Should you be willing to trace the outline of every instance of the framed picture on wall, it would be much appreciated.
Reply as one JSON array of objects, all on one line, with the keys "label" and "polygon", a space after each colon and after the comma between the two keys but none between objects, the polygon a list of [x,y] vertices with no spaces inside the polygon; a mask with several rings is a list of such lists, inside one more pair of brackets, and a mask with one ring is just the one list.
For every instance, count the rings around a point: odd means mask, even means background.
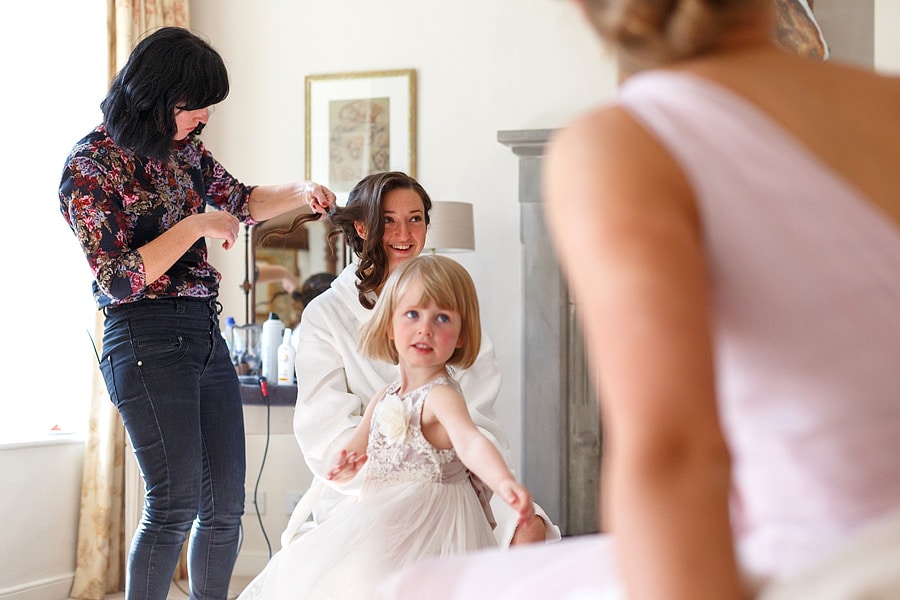
[{"label": "framed picture on wall", "polygon": [[399,170],[415,176],[416,166],[416,74],[414,69],[331,74],[307,76],[305,80],[306,178],[327,186],[337,194],[340,205],[345,203],[347,194],[358,181],[370,173],[388,170]]}]

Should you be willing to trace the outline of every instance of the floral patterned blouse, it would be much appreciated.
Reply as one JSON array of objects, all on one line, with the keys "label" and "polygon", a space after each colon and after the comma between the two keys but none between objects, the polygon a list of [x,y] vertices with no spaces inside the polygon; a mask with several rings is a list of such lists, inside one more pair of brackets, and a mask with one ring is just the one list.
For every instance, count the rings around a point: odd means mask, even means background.
[{"label": "floral patterned blouse", "polygon": [[186,217],[203,212],[207,204],[235,215],[242,222],[254,224],[249,212],[249,199],[252,188],[233,178],[194,135],[175,143],[173,157],[167,161],[148,159],[116,145],[101,125],[76,144],[67,159],[59,190],[61,212],[82,246],[94,276],[93,294],[99,308],[146,299],[181,296],[206,298],[217,295],[221,275],[209,262],[205,240],[202,236],[163,276],[147,286],[143,261],[137,250]]}]

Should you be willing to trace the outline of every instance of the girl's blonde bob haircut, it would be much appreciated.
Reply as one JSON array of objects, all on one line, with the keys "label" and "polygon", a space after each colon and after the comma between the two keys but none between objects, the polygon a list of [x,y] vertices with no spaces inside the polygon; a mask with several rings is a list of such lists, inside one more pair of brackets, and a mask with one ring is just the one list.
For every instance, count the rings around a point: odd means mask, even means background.
[{"label": "girl's blonde bob haircut", "polygon": [[451,310],[459,314],[461,325],[459,340],[461,344],[450,357],[447,364],[460,368],[468,368],[476,361],[481,345],[481,332],[479,308],[476,290],[470,275],[460,264],[449,258],[438,255],[420,255],[398,266],[388,279],[376,303],[373,316],[361,329],[359,347],[362,353],[368,357],[397,364],[400,359],[392,337],[392,321],[399,299],[411,281],[419,281],[424,289],[420,302],[432,301],[442,310]]}]

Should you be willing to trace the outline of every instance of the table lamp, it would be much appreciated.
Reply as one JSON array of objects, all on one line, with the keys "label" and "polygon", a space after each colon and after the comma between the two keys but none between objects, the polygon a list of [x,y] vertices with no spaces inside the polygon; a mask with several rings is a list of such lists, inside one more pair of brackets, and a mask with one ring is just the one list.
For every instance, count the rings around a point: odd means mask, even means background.
[{"label": "table lamp", "polygon": [[475,250],[472,204],[468,203],[451,201],[433,201],[430,213],[430,225],[426,235],[425,250],[433,254],[438,253],[453,253],[471,251]]}]

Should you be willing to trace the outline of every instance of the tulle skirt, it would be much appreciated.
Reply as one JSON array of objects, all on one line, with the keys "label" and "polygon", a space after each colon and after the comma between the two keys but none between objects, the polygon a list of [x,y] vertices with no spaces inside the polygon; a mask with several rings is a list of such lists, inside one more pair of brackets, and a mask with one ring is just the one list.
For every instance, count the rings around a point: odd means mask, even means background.
[{"label": "tulle skirt", "polygon": [[239,600],[257,599],[276,600],[284,598],[318,600],[350,599],[355,600],[374,598],[376,584],[392,572],[411,565],[426,557],[446,557],[497,545],[482,508],[468,480],[450,484],[425,482],[394,484],[367,482],[360,500],[295,540],[275,554],[262,572],[247,586]]},{"label": "tulle skirt", "polygon": [[379,584],[377,599],[382,600],[512,600],[535,599],[572,600],[626,600],[616,565],[612,538],[605,535],[588,535],[568,538],[554,544],[533,544],[511,547],[507,550],[485,550],[458,557],[437,560],[427,559],[392,574]]}]

